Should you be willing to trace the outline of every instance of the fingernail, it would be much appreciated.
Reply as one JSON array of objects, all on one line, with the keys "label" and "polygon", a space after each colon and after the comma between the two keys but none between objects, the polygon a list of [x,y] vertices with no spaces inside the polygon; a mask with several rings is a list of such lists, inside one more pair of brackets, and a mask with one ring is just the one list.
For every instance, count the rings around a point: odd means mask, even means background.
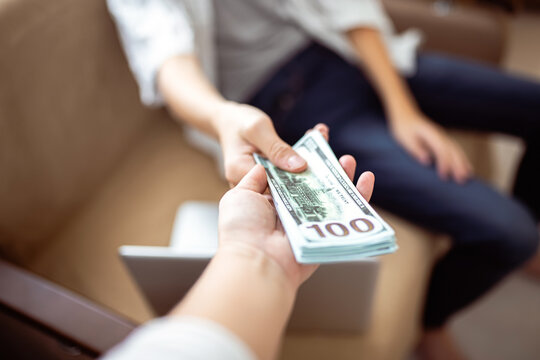
[{"label": "fingernail", "polygon": [[303,167],[306,163],[304,159],[297,155],[294,155],[288,158],[288,164],[291,169],[295,169]]}]

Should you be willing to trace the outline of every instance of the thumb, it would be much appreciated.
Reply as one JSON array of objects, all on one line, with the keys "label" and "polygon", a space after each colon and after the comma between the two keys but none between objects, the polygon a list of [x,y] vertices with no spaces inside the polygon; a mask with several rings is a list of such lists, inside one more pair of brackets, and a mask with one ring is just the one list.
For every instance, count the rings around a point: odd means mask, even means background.
[{"label": "thumb", "polygon": [[241,189],[253,191],[259,193],[263,193],[267,186],[267,182],[266,173],[262,165],[257,164],[244,176],[235,188],[237,189]]},{"label": "thumb", "polygon": [[259,149],[273,164],[282,169],[294,172],[299,172],[305,170],[307,166],[306,161],[295,152],[292,147],[283,141],[277,134],[270,119],[264,119],[253,124],[249,128],[245,130],[244,135],[245,139]]}]

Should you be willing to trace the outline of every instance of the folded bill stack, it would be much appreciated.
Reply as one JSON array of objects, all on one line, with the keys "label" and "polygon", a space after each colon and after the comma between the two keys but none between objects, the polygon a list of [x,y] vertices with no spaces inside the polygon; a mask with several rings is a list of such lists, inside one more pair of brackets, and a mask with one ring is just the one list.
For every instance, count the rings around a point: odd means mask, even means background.
[{"label": "folded bill stack", "polygon": [[322,263],[351,261],[394,252],[398,248],[393,229],[380,217],[360,194],[346,174],[324,137],[318,131],[311,131],[299,140],[292,148],[307,161],[308,169],[301,173],[292,173],[279,169],[268,160],[257,154],[254,155],[256,162],[264,166],[273,200],[280,219],[287,234],[297,262],[302,263]]}]

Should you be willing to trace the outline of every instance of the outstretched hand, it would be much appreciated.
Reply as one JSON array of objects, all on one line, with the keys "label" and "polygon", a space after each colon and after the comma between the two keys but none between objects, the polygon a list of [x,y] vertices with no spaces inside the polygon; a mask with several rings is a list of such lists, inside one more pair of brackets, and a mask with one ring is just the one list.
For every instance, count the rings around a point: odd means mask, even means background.
[{"label": "outstretched hand", "polygon": [[[225,170],[225,176],[231,185],[237,184],[240,180],[255,164],[252,154],[258,152],[265,156],[274,164],[285,171],[300,172],[306,169],[308,163],[277,135],[272,122],[268,115],[256,108],[249,105],[230,102],[223,106],[217,116],[214,124],[219,136],[223,151]],[[326,128],[319,131],[324,134]]]},{"label": "outstretched hand", "polygon": [[[282,269],[286,278],[292,286],[297,287],[315,271],[317,265],[303,265],[296,262],[286,235],[272,204],[264,193],[267,187],[267,181],[264,168],[260,165],[255,165],[241,180],[236,187],[230,190],[225,194],[220,203],[219,231],[220,237],[220,247],[231,247],[241,249],[249,248],[262,256],[270,259]],[[370,172],[364,172],[360,177],[357,184],[357,188],[364,198],[369,201],[372,193],[374,182],[374,175]],[[356,166],[353,156],[347,155],[340,158],[340,162],[348,176],[352,179]]]}]

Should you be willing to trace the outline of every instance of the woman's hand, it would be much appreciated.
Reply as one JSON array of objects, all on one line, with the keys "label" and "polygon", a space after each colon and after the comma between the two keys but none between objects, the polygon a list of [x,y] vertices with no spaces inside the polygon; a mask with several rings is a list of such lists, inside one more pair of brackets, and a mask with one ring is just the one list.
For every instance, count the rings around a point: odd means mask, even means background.
[{"label": "woman's hand", "polygon": [[360,60],[364,70],[378,93],[388,116],[391,131],[395,139],[402,145],[404,149],[421,163],[427,166],[434,159],[439,176],[444,179],[452,177],[459,183],[463,183],[471,176],[472,168],[465,155],[458,145],[445,134],[444,130],[429,120],[418,110],[413,97],[406,83],[395,69],[379,31],[375,29],[363,27],[350,29],[347,34]]},{"label": "woman's hand", "polygon": [[[222,146],[225,168],[225,177],[234,186],[254,166],[253,153],[258,152],[267,157],[270,161],[281,169],[293,172],[299,172],[305,170],[307,166],[306,162],[289,145],[279,138],[268,115],[256,108],[249,105],[226,102],[220,108],[213,121],[213,125],[219,135],[219,139]],[[326,126],[321,132],[327,132]]]},{"label": "woman's hand", "polygon": [[[303,265],[296,262],[293,253],[286,235],[268,195],[264,195],[267,185],[265,170],[262,166],[256,164],[236,186],[225,194],[220,203],[219,229],[220,239],[220,250],[240,252],[252,256],[259,256],[263,259],[269,259],[271,263],[277,266],[287,282],[295,289],[315,271],[316,265]],[[374,175],[370,172],[365,172],[360,177],[357,184],[357,188],[365,199],[369,200],[373,191]],[[339,160],[349,177],[353,177],[356,163],[352,156],[346,155]]]},{"label": "woman's hand", "polygon": [[443,179],[447,179],[451,176],[457,183],[464,183],[472,175],[472,167],[463,151],[457,143],[447,135],[443,128],[434,123],[418,111],[412,111],[390,116],[390,129],[395,139],[402,145],[405,150],[422,164],[427,166],[434,160],[439,176]]}]

